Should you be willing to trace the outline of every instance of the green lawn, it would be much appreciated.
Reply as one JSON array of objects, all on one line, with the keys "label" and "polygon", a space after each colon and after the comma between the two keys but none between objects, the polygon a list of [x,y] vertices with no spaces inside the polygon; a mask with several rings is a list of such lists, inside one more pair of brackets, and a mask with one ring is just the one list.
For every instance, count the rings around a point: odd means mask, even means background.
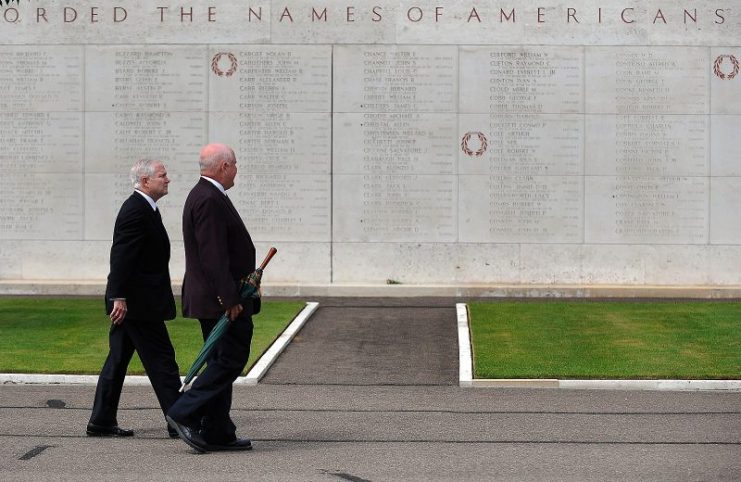
[{"label": "green lawn", "polygon": [[693,379],[741,379],[741,302],[608,302],[586,301],[502,301],[470,303],[472,341],[474,356],[475,378],[538,378]]},{"label": "green lawn", "polygon": [[[11,373],[41,373],[98,374],[108,352],[108,331],[111,323],[105,315],[102,298],[90,298],[2,297],[0,301],[0,372]],[[255,326],[248,368],[254,363],[304,306],[302,302],[272,301],[263,302],[261,313],[252,318]],[[182,375],[188,370],[203,342],[198,320],[179,318],[166,323],[176,352],[177,361]],[[144,374],[141,364],[136,354],[129,368],[129,374]]]}]

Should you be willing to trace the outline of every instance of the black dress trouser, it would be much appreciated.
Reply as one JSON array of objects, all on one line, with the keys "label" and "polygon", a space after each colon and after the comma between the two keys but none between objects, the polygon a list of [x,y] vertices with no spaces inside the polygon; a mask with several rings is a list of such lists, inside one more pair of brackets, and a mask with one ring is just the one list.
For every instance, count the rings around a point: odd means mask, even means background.
[{"label": "black dress trouser", "polygon": [[[201,430],[201,435],[209,444],[224,444],[236,440],[236,427],[229,414],[232,401],[232,384],[241,374],[248,360],[253,329],[252,318],[248,315],[241,315],[231,323],[217,344],[207,360],[207,365],[204,371],[198,376],[189,390],[185,392],[171,408],[168,415],[176,421]],[[199,319],[204,339],[206,339],[218,321],[217,319]]]},{"label": "black dress trouser", "polygon": [[132,320],[127,318],[121,325],[112,324],[109,334],[109,353],[99,376],[90,423],[103,426],[117,426],[117,412],[122,389],[129,363],[136,349],[153,387],[164,415],[179,397],[180,380],[178,367],[175,358],[175,353],[164,321]]}]

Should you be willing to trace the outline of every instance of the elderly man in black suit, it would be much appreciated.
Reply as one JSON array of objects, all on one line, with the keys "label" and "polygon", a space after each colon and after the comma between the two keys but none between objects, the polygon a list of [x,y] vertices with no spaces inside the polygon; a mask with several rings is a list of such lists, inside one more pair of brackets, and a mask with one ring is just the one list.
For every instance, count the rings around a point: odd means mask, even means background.
[{"label": "elderly man in black suit", "polygon": [[240,279],[255,271],[255,247],[245,225],[225,192],[233,186],[237,172],[236,157],[232,149],[222,144],[208,144],[201,150],[199,162],[201,177],[188,195],[183,212],[183,230],[186,265],[182,291],[184,316],[199,319],[204,341],[222,315],[226,314],[231,321],[227,331],[219,341],[207,362],[207,367],[168,412],[167,420],[176,428],[181,439],[197,451],[251,450],[251,441],[236,437],[236,428],[229,415],[232,396],[232,384],[241,373],[248,359],[253,329],[251,316],[260,311],[260,299],[240,300],[238,288]]},{"label": "elderly man in black suit", "polygon": [[[135,163],[129,175],[136,191],[122,204],[116,219],[110,256],[110,272],[105,294],[106,310],[112,323],[109,334],[109,353],[98,380],[92,414],[87,427],[87,436],[132,436],[134,431],[118,427],[117,411],[123,383],[130,360],[136,350],[150,379],[164,415],[179,397],[180,378],[174,350],[164,322],[175,317],[176,311],[169,271],[170,241],[156,204],[168,191],[169,178],[162,161],[144,159]],[[170,437],[177,437],[176,431],[168,425]]]}]

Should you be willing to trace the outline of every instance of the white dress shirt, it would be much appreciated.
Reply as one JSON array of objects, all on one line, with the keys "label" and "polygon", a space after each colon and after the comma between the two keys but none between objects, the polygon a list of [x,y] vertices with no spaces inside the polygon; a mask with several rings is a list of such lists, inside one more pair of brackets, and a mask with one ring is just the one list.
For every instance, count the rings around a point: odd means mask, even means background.
[{"label": "white dress shirt", "polygon": [[157,207],[156,203],[153,198],[141,191],[137,189],[135,189],[135,193],[136,192],[143,196],[148,202],[154,211],[156,211]]},{"label": "white dress shirt", "polygon": [[206,180],[208,181],[218,188],[222,193],[222,194],[226,195],[225,189],[224,188],[222,184],[215,180],[206,176],[201,176],[201,178]]}]

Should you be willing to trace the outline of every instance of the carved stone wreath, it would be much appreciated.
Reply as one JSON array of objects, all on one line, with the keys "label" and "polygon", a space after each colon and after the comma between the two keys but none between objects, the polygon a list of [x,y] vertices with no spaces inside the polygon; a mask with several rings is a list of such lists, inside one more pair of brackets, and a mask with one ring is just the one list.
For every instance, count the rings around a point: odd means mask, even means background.
[{"label": "carved stone wreath", "polygon": [[[716,59],[714,63],[713,69],[716,76],[723,80],[728,80],[732,79],[738,75],[740,68],[739,60],[733,55],[719,55]],[[725,59],[731,60],[730,61],[733,66],[733,69],[730,73],[726,73],[721,70],[721,67]]]},{"label": "carved stone wreath", "polygon": [[[218,76],[223,77],[221,76],[229,77],[233,75],[237,70],[238,64],[236,57],[232,53],[228,52],[220,52],[215,54],[212,60],[211,64],[211,68],[214,73]],[[224,56],[226,56],[230,62],[230,67],[226,71],[222,70],[219,66],[220,59]]]},{"label": "carved stone wreath", "polygon": [[[477,157],[483,155],[486,150],[488,146],[488,141],[485,135],[481,132],[477,132],[469,131],[463,137],[461,143],[461,148],[463,152],[469,156],[475,156]],[[479,147],[475,152],[470,148],[468,144],[473,135],[476,135],[479,141]]]}]

